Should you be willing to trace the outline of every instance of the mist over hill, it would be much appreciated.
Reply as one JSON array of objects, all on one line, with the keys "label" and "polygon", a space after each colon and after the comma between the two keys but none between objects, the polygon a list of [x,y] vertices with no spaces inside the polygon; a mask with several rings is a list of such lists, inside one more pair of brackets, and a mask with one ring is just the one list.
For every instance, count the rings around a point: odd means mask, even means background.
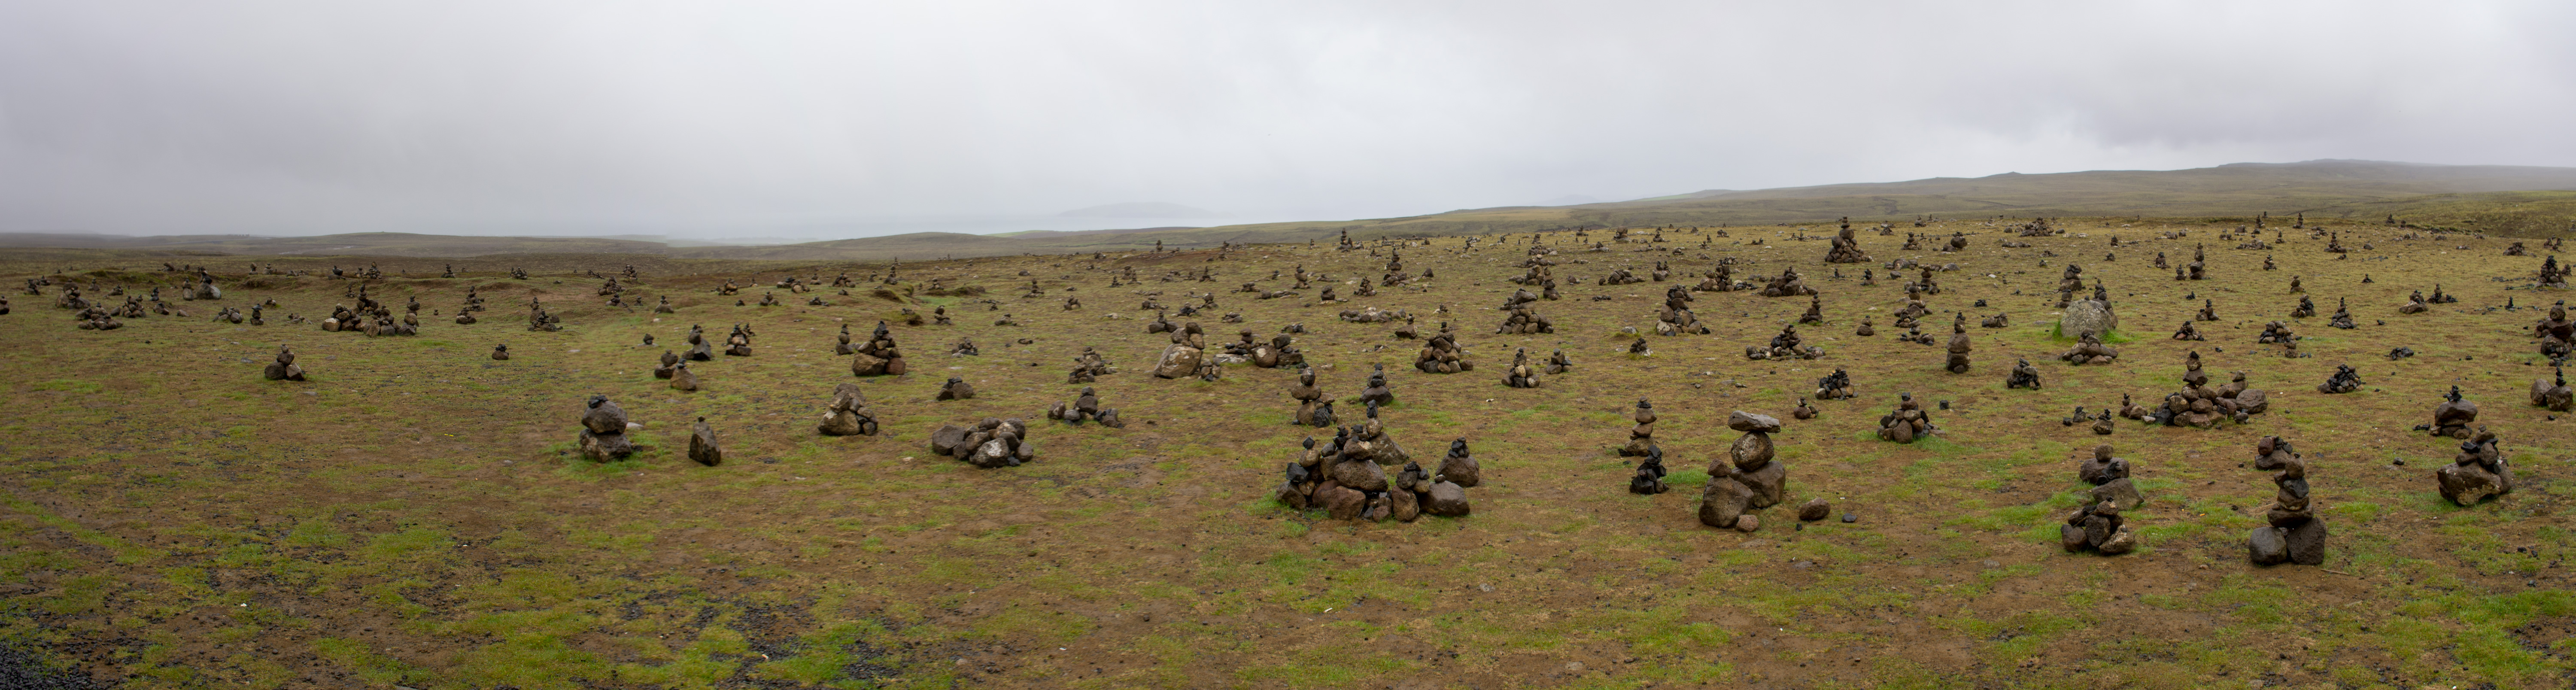
[{"label": "mist over hill", "polygon": [[[233,235],[120,236],[61,233],[0,234],[0,248],[69,248],[193,254],[460,257],[526,253],[651,254],[682,258],[848,261],[1113,251],[1306,241],[1348,233],[1369,237],[1536,231],[1579,227],[1822,224],[1847,216],[1858,222],[2035,217],[2235,218],[2263,213],[2345,219],[2379,219],[2387,216],[2495,234],[2542,236],[2565,233],[2576,224],[2576,168],[2456,165],[2346,160],[2318,160],[2293,163],[2245,163],[2172,171],[2092,171],[1844,184],[1752,190],[1711,190],[1625,201],[1468,209],[1397,218],[987,234],[924,232],[789,244],[752,245],[662,241],[634,237],[498,237],[395,233],[366,233],[280,238]],[[1101,205],[1064,213],[1133,218],[1152,213],[1207,214],[1212,212],[1166,202]]]}]

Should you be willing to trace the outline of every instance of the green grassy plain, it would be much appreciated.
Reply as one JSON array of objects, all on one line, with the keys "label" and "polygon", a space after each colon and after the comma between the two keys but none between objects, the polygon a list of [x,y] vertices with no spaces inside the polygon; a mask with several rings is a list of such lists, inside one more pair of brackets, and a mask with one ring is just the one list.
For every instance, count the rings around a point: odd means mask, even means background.
[{"label": "green grassy plain", "polygon": [[[313,277],[240,280],[246,258],[34,253],[0,263],[7,287],[41,274],[141,288],[174,282],[161,261],[205,262],[223,275],[229,306],[275,298],[267,327],[210,322],[207,302],[106,332],[75,330],[67,312],[19,289],[0,325],[12,400],[0,431],[0,639],[130,687],[668,688],[1045,686],[1050,687],[2566,687],[2576,679],[2576,600],[2564,561],[2576,543],[2561,502],[2576,492],[2576,423],[2523,404],[2526,387],[2549,372],[2525,330],[2560,293],[2528,287],[2541,256],[2503,258],[2504,238],[2395,239],[2406,229],[2339,222],[2349,259],[2295,229],[2272,251],[2237,251],[2216,236],[2236,222],[2095,219],[2011,250],[2007,229],[1962,221],[1920,230],[1971,234],[1963,254],[1899,251],[1900,237],[1862,236],[1875,259],[1951,263],[1927,327],[1969,311],[1976,369],[1947,374],[1941,350],[1893,340],[1901,278],[1860,286],[1863,265],[1823,266],[1822,229],[1743,228],[1583,250],[1609,233],[1550,235],[1565,300],[1537,304],[1556,334],[1490,336],[1529,239],[1435,237],[1344,252],[1297,243],[1217,250],[904,262],[896,299],[818,291],[832,306],[739,307],[711,290],[728,279],[764,287],[785,275],[882,274],[885,264],[754,263],[571,254],[455,260],[468,277],[438,280],[439,258],[274,257],[281,270],[381,264],[372,295],[451,313],[471,285],[493,304],[476,326],[428,317],[420,336],[376,338],[279,323],[345,302],[346,284]],[[1399,403],[1382,413],[1390,433],[1426,462],[1463,437],[1485,466],[1472,517],[1355,524],[1284,509],[1267,495],[1308,430],[1287,425],[1294,372],[1230,366],[1218,383],[1150,376],[1165,338],[1142,333],[1140,300],[1177,306],[1209,291],[1243,326],[1200,315],[1214,343],[1295,323],[1330,395],[1355,397],[1372,364],[1386,364]],[[1716,335],[1651,338],[1652,356],[1629,357],[1621,327],[1650,329],[1666,283],[1599,286],[1601,274],[1668,261],[1685,284],[1726,256],[1763,275],[1794,265],[1821,289],[1829,324],[1799,329],[1830,354],[1813,362],[1750,362],[1740,355],[1804,311],[1807,300],[1698,292],[1695,310]],[[1754,535],[1704,528],[1692,516],[1701,470],[1736,437],[1722,422],[1737,408],[1779,416],[1792,501],[1822,496],[1859,520],[1800,524],[1775,508]],[[2325,567],[2250,567],[2241,544],[2273,486],[2246,463],[2267,433],[2297,441],[2334,534]],[[2067,412],[2175,390],[2188,351],[2275,394],[2270,413],[2213,431],[2121,423],[2107,438],[2057,423]],[[2145,547],[2119,558],[2063,553],[2052,526],[2080,500],[2073,459],[2105,441],[2133,461],[2149,502],[2130,516]],[[2523,481],[2516,493],[2474,508],[2442,503],[2430,475],[2456,444],[2412,431],[2453,384],[2479,404]],[[913,373],[861,380],[887,435],[822,437],[812,427],[848,362],[829,353],[842,323],[861,333],[904,308],[948,307],[956,326],[894,326]],[[2049,302],[2066,261],[2105,281],[2131,339],[2111,366],[2066,367]],[[929,453],[929,430],[987,416],[1032,419],[1035,463],[986,471]],[[1436,279],[1335,305],[1230,292],[1301,265],[1352,291],[1395,252]],[[1369,305],[1457,327],[1478,371],[1440,377],[1408,367],[1418,343],[1333,316]],[[678,393],[646,372],[691,324],[754,326],[756,355],[699,364],[703,391]],[[601,465],[570,454],[583,398],[607,393],[646,426],[637,458]],[[1044,407],[1074,395],[1063,374],[1086,345],[1121,368],[1092,385],[1130,421],[1124,430],[1045,423]],[[1624,415],[1640,397],[1655,400],[1676,492],[1627,494]],[[2327,313],[2348,298],[2360,330],[2298,319],[2304,359],[2253,343],[2264,322],[2288,317],[2294,275]],[[1901,391],[1949,404],[1940,438],[1899,446],[1869,435]],[[1498,373],[1521,348],[1566,351],[1577,367],[1533,390],[1502,388]],[[630,296],[671,296],[678,315],[605,307],[592,278],[634,263]],[[1848,368],[1861,395],[1800,422],[1786,412],[1833,367]],[[703,468],[685,458],[688,421],[702,415],[727,444],[726,464]],[[280,342],[295,346],[311,382],[267,382],[258,374]],[[2152,257],[2182,261],[2206,243],[2213,280],[2177,283]],[[2216,300],[2207,343],[2166,340],[2203,298]],[[932,281],[986,287],[999,311],[965,297],[901,297]],[[2368,388],[2342,397],[2313,392],[2339,362],[2358,366]],[[2401,317],[2406,292],[2438,284],[2461,301]],[[565,319],[562,332],[526,332],[519,317],[532,297]],[[2014,357],[2039,364],[2045,389],[2004,389]],[[977,385],[974,401],[931,400],[950,374]],[[1131,266],[1147,282],[1110,289],[1110,275]],[[944,355],[961,336],[982,345],[981,357]],[[2003,311],[2011,328],[1973,327]],[[1852,335],[1873,314],[1879,336]]]}]

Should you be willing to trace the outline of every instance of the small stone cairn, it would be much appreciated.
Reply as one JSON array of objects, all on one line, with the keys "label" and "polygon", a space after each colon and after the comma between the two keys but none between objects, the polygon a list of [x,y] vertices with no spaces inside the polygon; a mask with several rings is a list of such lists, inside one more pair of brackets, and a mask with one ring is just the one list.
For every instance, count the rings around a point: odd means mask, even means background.
[{"label": "small stone cairn", "polygon": [[1707,472],[1709,478],[1697,510],[1699,520],[1706,526],[1750,532],[1759,530],[1761,520],[1752,512],[1782,503],[1785,498],[1785,465],[1774,461],[1775,449],[1769,435],[1782,429],[1777,418],[1737,410],[1730,415],[1728,428],[1745,433],[1729,447],[1729,457],[1712,461]]},{"label": "small stone cairn", "polygon": [[305,371],[294,363],[296,357],[288,346],[282,344],[273,361],[265,367],[263,374],[267,380],[306,381]]},{"label": "small stone cairn", "polygon": [[2339,394],[2356,392],[2363,384],[2355,368],[2347,364],[2338,364],[2336,372],[2326,381],[2317,386],[2317,390],[2321,393],[2330,394]]},{"label": "small stone cairn", "polygon": [[2478,413],[2477,404],[2464,399],[2458,386],[2454,385],[2445,397],[2444,402],[2436,407],[2433,413],[2434,422],[2427,426],[2418,426],[2418,430],[2429,430],[2435,436],[2448,436],[2453,438],[2466,439],[2470,437],[2469,426],[2475,423]]},{"label": "small stone cairn", "polygon": [[1824,260],[1828,263],[1844,264],[1849,263],[1868,263],[1872,259],[1858,247],[1854,234],[1847,217],[1841,220],[1841,227],[1836,237],[1832,239],[1831,246]]},{"label": "small stone cairn", "polygon": [[1076,399],[1070,402],[1059,402],[1048,411],[1048,418],[1078,426],[1087,421],[1095,421],[1103,426],[1122,429],[1125,425],[1114,408],[1102,408],[1093,387],[1084,387],[1079,393]]},{"label": "small stone cairn", "polygon": [[[2086,332],[2080,336],[2078,345],[2061,355],[2060,359],[2078,367],[2086,364],[2107,365],[2113,363],[2119,355],[2116,351],[2103,344],[2099,336],[2091,332]],[[2186,329],[2190,325],[2186,321]]]},{"label": "small stone cairn", "polygon": [[988,418],[972,426],[944,425],[932,433],[930,442],[934,454],[953,457],[980,468],[1015,467],[1033,460],[1033,446],[1024,440],[1028,431],[1026,425],[1018,419],[998,419]]},{"label": "small stone cairn", "polygon": [[1855,397],[1850,376],[1844,369],[1838,367],[1832,373],[1818,379],[1813,397],[1820,400],[1837,400]]},{"label": "small stone cairn", "polygon": [[2474,436],[2462,442],[2454,463],[2437,471],[2437,479],[2441,496],[2461,506],[2471,506],[2488,498],[2512,493],[2514,481],[2512,470],[2498,448],[2496,435],[2482,426]]},{"label": "small stone cairn", "polygon": [[1968,372],[1970,368],[1969,354],[1972,349],[1972,341],[1965,329],[1964,313],[1959,313],[1953,325],[1954,331],[1947,345],[1947,361],[1945,367],[1952,374],[1963,374]]},{"label": "small stone cairn", "polygon": [[888,324],[881,320],[870,337],[853,356],[851,369],[855,376],[903,375],[907,369],[901,353],[890,333]]},{"label": "small stone cairn", "polygon": [[1795,324],[1786,324],[1780,333],[1771,338],[1767,346],[1747,346],[1746,355],[1749,360],[1759,360],[1820,359],[1825,353],[1821,346],[1805,345],[1802,338],[1795,330]]},{"label": "small stone cairn", "polygon": [[637,449],[626,436],[629,425],[628,415],[604,395],[593,395],[589,400],[582,421],[583,428],[578,439],[579,452],[585,457],[601,463],[627,458]]},{"label": "small stone cairn", "polygon": [[1688,306],[1694,299],[1683,286],[1675,285],[1668,288],[1664,305],[1658,314],[1657,333],[1661,335],[1704,334],[1711,332],[1710,328],[1700,323]]},{"label": "small stone cairn", "polygon": [[1649,400],[1640,399],[1632,415],[1635,425],[1632,429],[1630,441],[1617,452],[1622,457],[1643,457],[1655,450],[1656,446],[1652,437],[1657,417]]},{"label": "small stone cairn", "polygon": [[861,389],[857,384],[845,382],[836,385],[818,429],[819,433],[834,436],[875,436],[880,428],[869,407]]},{"label": "small stone cairn", "polygon": [[[2287,449],[2287,445],[2271,437],[2265,437],[2272,447],[2265,459],[2280,469],[2273,479],[2277,489],[2275,500],[2264,514],[2268,525],[2254,528],[2248,539],[2249,560],[2256,565],[2274,565],[2287,562],[2305,565],[2322,565],[2328,531],[2311,496],[2311,490],[2305,475],[2308,463]],[[2265,443],[2258,442],[2258,451],[2265,451]]]},{"label": "small stone cairn", "polygon": [[1896,409],[1879,420],[1879,438],[1900,443],[1911,443],[1936,431],[1937,427],[1931,423],[1921,404],[1908,393],[1902,393]]},{"label": "small stone cairn", "polygon": [[2555,379],[2534,379],[2530,389],[2530,404],[2557,412],[2568,412],[2576,409],[2576,389],[2571,389],[2564,377],[2563,368],[2554,368]]},{"label": "small stone cairn", "polygon": [[2019,359],[2009,374],[2006,381],[2008,389],[2025,389],[2038,390],[2042,388],[2042,383],[2038,370],[2025,359]]},{"label": "small stone cairn", "polygon": [[1473,363],[1463,359],[1463,352],[1444,322],[1443,330],[1427,340],[1417,356],[1416,365],[1417,369],[1426,373],[1445,374],[1473,370]]}]

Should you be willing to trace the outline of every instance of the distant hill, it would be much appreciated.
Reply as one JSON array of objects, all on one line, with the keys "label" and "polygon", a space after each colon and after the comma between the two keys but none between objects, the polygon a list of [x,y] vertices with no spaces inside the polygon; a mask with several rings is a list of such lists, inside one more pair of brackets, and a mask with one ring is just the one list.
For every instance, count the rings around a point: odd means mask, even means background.
[{"label": "distant hill", "polygon": [[[593,237],[470,237],[396,233],[363,233],[285,239],[230,235],[133,237],[77,234],[0,234],[0,248],[109,249],[125,252],[258,255],[456,257],[541,253],[612,253],[712,259],[844,261],[1135,251],[1162,245],[1171,248],[1329,240],[1346,231],[1358,238],[1536,231],[1579,227],[1822,224],[1847,216],[1858,222],[2035,217],[2123,217],[2230,219],[2263,214],[2373,222],[2392,214],[2405,221],[2504,235],[2567,236],[2576,225],[2576,168],[2441,165],[2349,160],[2320,160],[2295,163],[2247,163],[2173,171],[2091,171],[1828,185],[1743,191],[1713,190],[1618,202],[1471,209],[1397,218],[1067,232],[1033,231],[988,235],[931,232],[795,244],[748,246]],[[1175,203],[1109,204],[1065,213],[1121,214],[1155,211],[1209,213]]]}]

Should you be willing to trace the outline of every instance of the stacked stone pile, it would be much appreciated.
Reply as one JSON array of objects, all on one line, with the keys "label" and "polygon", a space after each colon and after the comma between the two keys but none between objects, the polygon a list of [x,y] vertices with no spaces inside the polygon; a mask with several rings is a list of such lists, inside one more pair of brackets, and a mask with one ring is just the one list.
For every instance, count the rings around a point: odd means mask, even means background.
[{"label": "stacked stone pile", "polygon": [[627,414],[604,395],[594,395],[589,399],[578,439],[579,452],[585,457],[601,462],[618,460],[632,455],[637,449],[626,436],[630,423]]},{"label": "stacked stone pile", "polygon": [[1761,522],[1754,511],[1780,504],[1785,498],[1786,466],[1774,460],[1775,449],[1769,435],[1781,430],[1781,423],[1775,418],[1738,410],[1730,415],[1729,428],[1745,434],[1730,446],[1728,458],[1712,461],[1707,472],[1709,479],[1698,506],[1697,515],[1703,525],[1747,532],[1758,531]]}]

